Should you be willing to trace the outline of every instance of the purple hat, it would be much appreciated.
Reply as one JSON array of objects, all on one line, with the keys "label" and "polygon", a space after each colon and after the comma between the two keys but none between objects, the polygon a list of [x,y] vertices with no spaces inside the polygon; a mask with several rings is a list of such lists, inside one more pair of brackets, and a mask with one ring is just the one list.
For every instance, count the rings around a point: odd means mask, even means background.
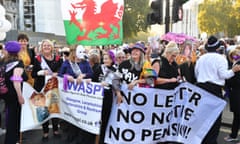
[{"label": "purple hat", "polygon": [[21,45],[16,41],[8,41],[5,45],[5,50],[10,54],[16,54],[20,51],[21,47]]},{"label": "purple hat", "polygon": [[142,43],[139,42],[135,43],[131,49],[131,50],[135,49],[139,49],[141,51],[145,54],[145,45]]}]

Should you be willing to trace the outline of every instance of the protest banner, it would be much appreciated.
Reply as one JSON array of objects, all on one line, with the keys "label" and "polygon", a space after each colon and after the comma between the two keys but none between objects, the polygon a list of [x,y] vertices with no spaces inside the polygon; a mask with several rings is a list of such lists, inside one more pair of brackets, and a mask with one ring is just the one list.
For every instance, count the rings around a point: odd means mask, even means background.
[{"label": "protest banner", "polygon": [[[123,103],[119,106],[116,104],[113,105],[109,122],[106,133],[105,142],[107,143],[122,144],[134,143],[143,144],[152,144],[167,141],[200,144],[202,140],[209,130],[216,119],[225,107],[226,103],[225,101],[190,83],[183,83],[173,90],[166,90],[150,88],[140,88],[136,87],[132,90],[128,90],[126,85],[122,85],[122,88],[124,99]],[[35,128],[51,118],[56,117],[67,121],[87,131],[99,135],[101,109],[102,105],[103,92],[103,88],[100,83],[86,83],[84,82],[80,84],[74,83],[68,83],[66,92],[63,88],[63,78],[49,78],[41,93],[37,93],[28,83],[24,83],[23,90],[23,94],[25,99],[25,103],[22,107],[21,126],[21,131],[26,131]],[[210,113],[210,115],[205,115]]]},{"label": "protest banner", "polygon": [[21,132],[36,128],[43,123],[51,118],[59,118],[67,121],[87,131],[95,134],[99,134],[100,122],[101,111],[102,107],[103,91],[103,87],[98,83],[91,82],[91,83],[82,82],[80,85],[75,82],[68,82],[67,90],[63,90],[63,79],[61,78],[51,77],[53,78],[48,79],[43,89],[40,93],[36,92],[29,84],[24,82],[23,87],[23,95],[26,103],[22,105],[21,122]]},{"label": "protest banner", "polygon": [[124,102],[119,106],[113,105],[112,111],[105,136],[105,142],[111,144],[149,144],[154,144],[160,142],[170,141],[173,142],[179,142],[187,144],[200,144],[202,140],[209,130],[214,122],[225,107],[226,103],[225,101],[205,91],[200,88],[189,83],[183,83],[173,90],[164,90],[149,88],[138,88],[136,87],[132,90],[128,90],[127,85],[122,85],[122,90],[124,98]]}]

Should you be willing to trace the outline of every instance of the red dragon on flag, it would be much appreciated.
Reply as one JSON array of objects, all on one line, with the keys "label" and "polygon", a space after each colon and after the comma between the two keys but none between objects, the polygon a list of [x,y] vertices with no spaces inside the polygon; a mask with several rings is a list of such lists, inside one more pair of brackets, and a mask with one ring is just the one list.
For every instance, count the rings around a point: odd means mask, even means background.
[{"label": "red dragon on flag", "polygon": [[[123,35],[122,28],[122,18],[124,9],[123,2],[119,3],[120,0],[109,0],[85,0],[79,1],[77,2],[69,2],[68,0],[69,6],[68,14],[69,16],[69,20],[64,20],[65,29],[66,33],[66,37],[68,44],[94,45],[102,45],[117,44],[121,44]],[[62,1],[62,8],[64,3],[68,3]]]}]

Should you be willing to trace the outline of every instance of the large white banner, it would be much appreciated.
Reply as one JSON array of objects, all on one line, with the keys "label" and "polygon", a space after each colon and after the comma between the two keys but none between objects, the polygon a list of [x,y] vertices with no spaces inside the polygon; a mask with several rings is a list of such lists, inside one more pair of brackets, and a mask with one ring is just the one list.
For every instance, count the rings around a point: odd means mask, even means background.
[{"label": "large white banner", "polygon": [[38,94],[28,83],[24,83],[23,88],[23,95],[25,99],[25,103],[22,107],[21,124],[21,131],[29,130],[35,128],[51,118],[55,117],[63,119],[85,130],[95,134],[99,134],[100,122],[101,111],[102,107],[103,91],[103,87],[98,83],[90,83],[82,82],[81,84],[73,83],[68,83],[67,90],[63,90],[63,79],[61,78],[51,77],[53,78],[48,79],[46,84],[42,91]]},{"label": "large white banner", "polygon": [[113,107],[106,134],[105,141],[109,144],[155,144],[158,142],[171,141],[180,142],[186,144],[200,144],[202,140],[211,127],[211,126],[222,111],[226,105],[225,101],[195,86],[188,83],[183,83],[174,90],[164,90],[148,88],[139,88],[135,87],[132,91],[128,90],[126,85],[121,86],[124,93],[124,102],[119,106],[115,104]]},{"label": "large white banner", "polygon": [[[112,144],[130,144],[134,143],[141,144],[154,144],[158,142],[168,141],[172,141],[184,143],[189,143],[200,144],[202,140],[216,119],[225,107],[226,103],[225,101],[195,86],[188,83],[183,83],[174,90],[165,90],[149,88],[138,88],[136,87],[131,91],[127,89],[127,85],[122,85],[122,90],[124,93],[124,102],[118,106],[115,101],[113,104],[112,111],[106,133],[105,142]],[[68,83],[67,90],[63,90],[63,78],[49,78],[41,93],[37,93],[28,83],[24,83],[23,88],[23,95],[25,99],[25,103],[22,107],[21,124],[21,131],[26,131],[37,127],[51,118],[55,117],[63,119],[85,130],[95,134],[99,134],[101,113],[103,96],[103,88],[100,83],[86,83],[84,82],[80,84],[74,83]]]}]

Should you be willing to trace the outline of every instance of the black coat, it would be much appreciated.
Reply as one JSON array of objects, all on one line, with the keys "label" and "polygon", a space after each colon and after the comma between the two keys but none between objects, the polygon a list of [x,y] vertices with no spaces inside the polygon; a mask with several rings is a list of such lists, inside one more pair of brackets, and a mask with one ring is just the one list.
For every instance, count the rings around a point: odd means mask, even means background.
[{"label": "black coat", "polygon": [[[179,76],[178,69],[178,64],[175,62],[174,62],[170,65],[168,61],[165,57],[161,57],[160,71],[159,72],[158,77],[165,78],[174,78],[172,77],[177,78]],[[171,83],[159,84],[155,85],[155,88],[164,89],[173,89],[175,88],[180,84],[177,82],[173,83]]]},{"label": "black coat", "polygon": [[[7,88],[8,86],[8,91],[3,97],[4,100],[5,98],[6,102],[18,101],[18,97],[15,89],[13,85],[13,83],[10,79],[10,78],[13,74],[14,68],[19,67],[24,68],[24,65],[22,61],[21,60],[17,60],[20,62],[17,65],[13,67],[10,71],[6,72],[5,77],[5,81]],[[23,81],[27,81],[28,78],[26,72],[24,71],[22,75]],[[7,62],[6,63],[6,64],[14,61],[12,60]]]},{"label": "black coat", "polygon": [[101,68],[101,64],[100,63],[96,63],[92,66],[93,76],[92,81],[95,82],[99,82],[99,78],[100,74],[103,74]]},{"label": "black coat", "polygon": [[186,81],[190,82],[190,83],[194,84],[196,83],[196,79],[194,71],[195,64],[191,62],[192,63],[186,62],[182,63],[180,66],[179,64],[180,72],[181,76],[184,77],[185,77]]},{"label": "black coat", "polygon": [[[236,72],[234,76],[226,81],[226,85],[229,90],[229,95],[230,105],[230,109],[233,113],[234,112],[240,113],[240,72]],[[239,61],[235,64],[240,64],[240,61]]]},{"label": "black coat", "polygon": [[[33,70],[32,71],[31,75],[34,79],[34,86],[33,86],[36,91],[40,92],[44,86],[45,84],[45,76],[39,75],[41,76],[37,75],[38,71],[42,70],[41,65],[42,60],[38,57],[40,56],[36,56],[34,62]],[[49,60],[45,59],[45,60],[52,72],[58,72],[61,66],[63,61],[62,60],[59,56],[54,56],[54,59],[53,60]]]}]

